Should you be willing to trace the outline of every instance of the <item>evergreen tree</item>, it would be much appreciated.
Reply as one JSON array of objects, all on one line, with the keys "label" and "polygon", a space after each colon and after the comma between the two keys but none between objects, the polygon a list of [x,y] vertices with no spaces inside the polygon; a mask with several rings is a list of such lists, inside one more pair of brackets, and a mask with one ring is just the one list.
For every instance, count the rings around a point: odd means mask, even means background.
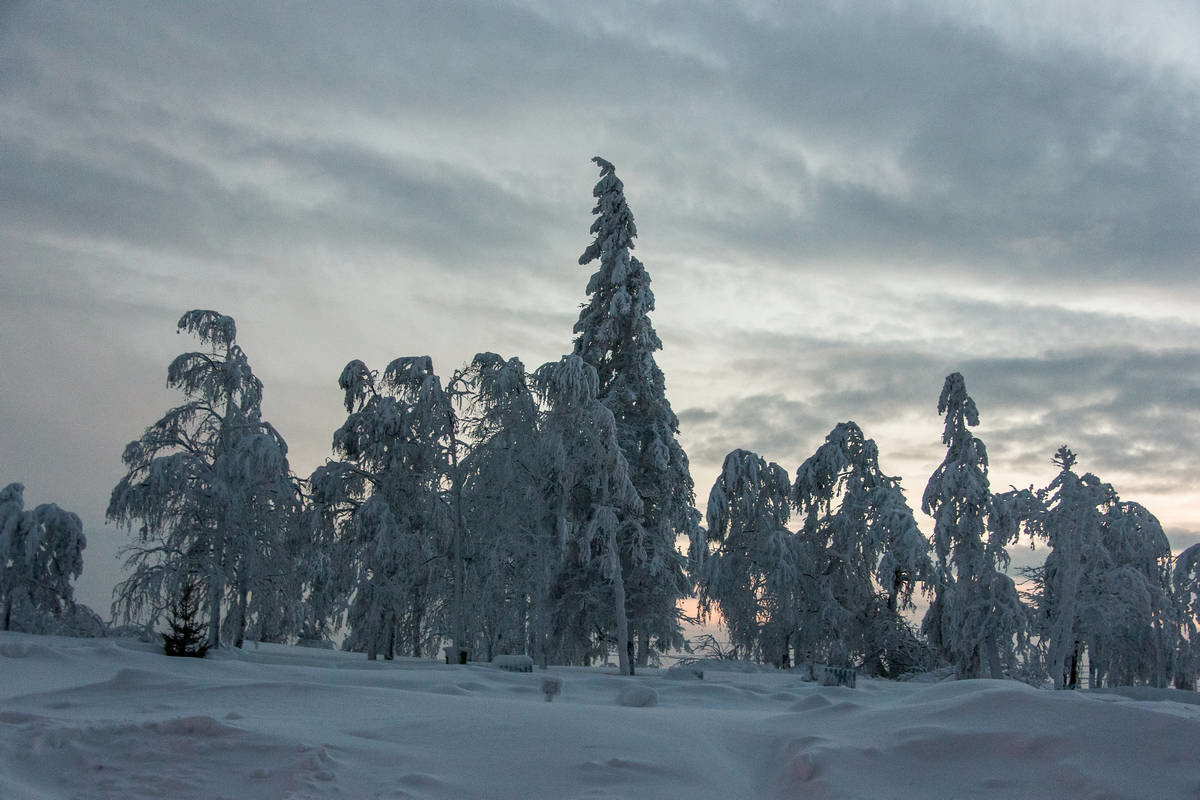
[{"label": "evergreen tree", "polygon": [[[637,638],[637,663],[646,664],[652,643],[662,651],[682,644],[676,602],[691,591],[675,539],[691,535],[699,521],[694,505],[694,488],[686,455],[678,442],[679,422],[666,398],[664,377],[653,356],[662,345],[648,317],[655,305],[648,272],[632,252],[637,231],[613,164],[595,157],[601,176],[592,193],[597,199],[591,231],[595,238],[579,258],[580,265],[599,262],[587,285],[588,300],[575,325],[574,353],[595,369],[599,383],[599,398],[615,419],[618,440],[629,466],[629,475],[641,500],[641,518],[624,529],[644,531],[636,563],[627,561],[630,628]],[[622,551],[630,554],[634,550],[626,543]]]},{"label": "evergreen tree", "polygon": [[238,609],[226,635],[239,645],[244,635],[250,597],[268,590],[265,582],[278,565],[275,557],[286,549],[288,528],[299,496],[288,467],[286,442],[261,416],[262,382],[254,375],[244,352],[236,342],[235,320],[210,310],[192,310],[180,317],[177,330],[196,335],[207,350],[180,354],[168,368],[167,387],[182,390],[186,402],[174,408],[126,447],[123,458],[128,474],[114,487],[107,513],[109,519],[136,530],[136,540],[125,550],[131,575],[114,589],[113,615],[151,624],[180,597],[187,581],[198,580],[203,590],[209,629],[209,649],[220,646],[224,608]]},{"label": "evergreen tree", "polygon": [[896,478],[885,475],[879,467],[877,447],[853,421],[837,424],[820,448],[799,467],[791,499],[805,518],[799,539],[807,560],[802,572],[807,576],[807,613],[801,618],[798,643],[804,651],[818,653],[830,661],[847,661],[869,672],[887,674],[912,668],[916,642],[899,612],[910,607],[917,582],[929,582],[932,572],[928,542],[920,532]]},{"label": "evergreen tree", "polygon": [[23,484],[13,482],[0,491],[0,630],[17,630],[32,633],[53,632],[58,626],[56,622],[70,615],[74,609],[72,580],[83,572],[82,554],[87,543],[79,517],[52,504],[42,504],[31,510],[24,510]]},{"label": "evergreen tree", "polygon": [[208,651],[206,627],[201,620],[201,606],[202,588],[198,581],[189,580],[184,582],[182,590],[167,612],[167,622],[170,632],[162,634],[165,654],[169,656],[182,656],[203,658]]},{"label": "evergreen tree", "polygon": [[985,544],[985,523],[990,501],[987,452],[983,442],[971,434],[967,427],[978,425],[979,419],[975,403],[966,392],[965,382],[961,373],[953,373],[946,378],[938,403],[938,412],[946,417],[942,440],[948,453],[930,478],[923,495],[922,510],[936,520],[932,540],[936,556],[935,579],[935,596],[923,623],[923,629],[936,649],[956,666],[960,677],[979,677],[982,669],[981,638],[979,634],[991,604],[990,594],[995,570]]},{"label": "evergreen tree", "polygon": [[1089,473],[1079,477],[1073,470],[1077,456],[1064,445],[1055,453],[1054,462],[1061,470],[1044,492],[1045,510],[1037,521],[1038,533],[1047,540],[1051,548],[1044,567],[1044,583],[1040,592],[1040,614],[1047,651],[1047,671],[1058,689],[1074,686],[1074,665],[1081,638],[1079,627],[1079,601],[1086,561],[1097,557],[1104,510],[1116,500],[1112,487]]},{"label": "evergreen tree", "polygon": [[729,634],[735,658],[755,658],[779,665],[787,656],[790,639],[797,630],[799,601],[797,595],[803,581],[797,538],[786,526],[789,518],[789,479],[786,470],[752,452],[739,449],[729,453],[709,495],[706,518],[707,530],[696,532],[690,551],[690,570],[698,579],[699,610],[702,620],[717,612]]}]

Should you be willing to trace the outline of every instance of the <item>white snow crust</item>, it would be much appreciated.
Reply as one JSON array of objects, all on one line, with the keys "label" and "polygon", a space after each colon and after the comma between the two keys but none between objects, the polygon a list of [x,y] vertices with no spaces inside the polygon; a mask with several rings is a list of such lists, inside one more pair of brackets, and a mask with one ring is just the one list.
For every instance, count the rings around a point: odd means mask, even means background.
[{"label": "white snow crust", "polygon": [[[1191,798],[1200,796],[1200,711],[1187,693],[1141,691],[1130,697],[1115,693],[1057,692],[994,680],[902,683],[860,679],[856,690],[803,682],[799,673],[723,671],[708,662],[702,681],[675,681],[652,669],[624,679],[612,669],[558,668],[521,675],[481,665],[460,666],[408,659],[369,663],[363,655],[271,645],[219,650],[203,660],[164,657],[158,645],[120,639],[81,640],[0,632],[0,797],[7,798],[423,798],[721,798]],[[632,685],[656,694],[657,705],[628,708],[617,699]],[[540,685],[546,675],[561,678],[565,690],[553,703],[545,703]]]}]

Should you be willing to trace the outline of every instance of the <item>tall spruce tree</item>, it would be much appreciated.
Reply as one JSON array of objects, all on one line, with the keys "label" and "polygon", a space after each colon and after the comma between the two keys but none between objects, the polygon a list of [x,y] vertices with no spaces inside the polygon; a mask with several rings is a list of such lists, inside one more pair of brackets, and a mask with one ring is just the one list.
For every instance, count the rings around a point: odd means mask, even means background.
[{"label": "tall spruce tree", "polygon": [[637,559],[626,562],[630,633],[637,639],[637,663],[646,664],[652,644],[662,650],[682,643],[676,603],[691,590],[684,572],[684,560],[676,546],[677,536],[690,536],[699,521],[694,506],[694,487],[686,455],[678,441],[679,423],[665,395],[665,379],[653,356],[663,346],[648,317],[655,305],[648,272],[632,252],[637,231],[613,164],[596,156],[601,176],[592,193],[598,200],[593,212],[596,216],[590,231],[595,237],[578,260],[581,265],[598,262],[586,288],[589,298],[575,325],[574,353],[595,369],[599,380],[599,398],[616,420],[617,439],[629,465],[629,475],[641,499],[642,511],[638,524],[623,529],[645,531],[641,541],[623,543],[621,556],[627,560],[636,550]]},{"label": "tall spruce tree", "polygon": [[945,380],[938,404],[938,412],[946,417],[942,442],[948,447],[945,458],[929,479],[923,497],[922,510],[936,520],[932,540],[936,557],[935,596],[922,625],[932,644],[957,667],[959,677],[980,677],[982,666],[981,640],[967,632],[978,627],[977,621],[988,605],[988,591],[994,571],[985,543],[985,525],[990,499],[986,446],[967,429],[979,424],[976,402],[967,394],[963,375],[953,372]]}]

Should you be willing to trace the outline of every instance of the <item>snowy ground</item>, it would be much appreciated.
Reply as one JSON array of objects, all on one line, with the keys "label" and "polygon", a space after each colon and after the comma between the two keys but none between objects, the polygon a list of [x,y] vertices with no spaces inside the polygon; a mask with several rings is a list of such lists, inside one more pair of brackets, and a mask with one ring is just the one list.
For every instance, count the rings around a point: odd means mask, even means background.
[{"label": "snowy ground", "polygon": [[[721,798],[1200,798],[1200,706],[1190,694],[1155,693],[1138,697],[1176,697],[1173,702],[1085,692],[1057,693],[1006,682],[894,683],[860,680],[856,689],[821,688],[794,675],[705,671],[704,681],[673,679],[657,672],[627,680],[599,669],[551,669],[563,682],[563,694],[548,704],[538,688],[545,673],[511,674],[485,666],[453,666],[407,660],[369,664],[363,656],[266,645],[218,653],[203,660],[165,658],[154,646],[128,640],[79,640],[0,633],[0,798],[554,798]],[[617,694],[631,683],[657,691],[657,706],[619,705]]]}]

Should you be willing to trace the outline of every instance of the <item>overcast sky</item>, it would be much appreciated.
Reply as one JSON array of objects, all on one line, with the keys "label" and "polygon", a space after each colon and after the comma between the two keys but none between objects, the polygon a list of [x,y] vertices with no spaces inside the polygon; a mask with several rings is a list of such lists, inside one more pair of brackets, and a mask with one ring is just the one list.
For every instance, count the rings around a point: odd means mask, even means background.
[{"label": "overcast sky", "polygon": [[1054,449],[1067,442],[1088,470],[1158,514],[1177,549],[1200,540],[1200,9],[1194,2],[682,2],[577,4],[546,2],[273,4],[267,3],[0,3],[0,483],[25,482],[27,507],[50,500],[81,514],[89,540],[79,597],[106,615],[124,531],[103,523],[109,492],[122,475],[121,448],[182,398],[164,389],[167,363],[196,342],[175,334],[175,321],[189,308],[212,308],[236,317],[240,341],[265,386],[264,412],[290,443],[292,468],[303,477],[324,460],[344,413],[335,381],[352,358],[379,369],[396,356],[429,354],[444,377],[482,350],[520,356],[530,369],[567,351],[590,269],[576,264],[589,239],[596,154],[615,162],[640,231],[636,249],[654,281],[663,368],[702,506],[726,452],[743,446],[794,471],[838,421],[855,420],[878,442],[883,469],[902,476],[913,506],[944,452],[936,403],[946,373],[961,371],[978,406],[995,489],[1048,483]]}]

